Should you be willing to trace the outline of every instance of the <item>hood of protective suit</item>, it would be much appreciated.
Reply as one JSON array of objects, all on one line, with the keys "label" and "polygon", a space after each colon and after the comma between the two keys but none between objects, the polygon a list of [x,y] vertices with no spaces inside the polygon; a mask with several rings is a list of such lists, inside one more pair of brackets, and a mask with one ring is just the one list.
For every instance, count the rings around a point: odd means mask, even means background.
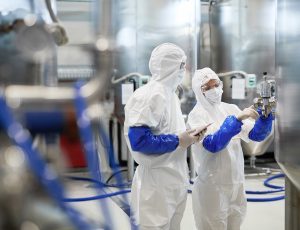
[{"label": "hood of protective suit", "polygon": [[[192,126],[196,124],[198,126],[202,125],[206,125],[210,123],[214,123],[210,127],[211,129],[218,130],[220,126],[228,115],[237,115],[241,110],[235,105],[224,103],[222,102],[218,104],[213,104],[208,101],[206,97],[202,94],[201,86],[207,82],[212,79],[220,80],[216,73],[209,68],[203,68],[205,69],[196,70],[192,82],[192,87],[197,99],[197,103],[192,111],[189,116],[189,122]],[[248,139],[248,133],[243,131],[247,130],[250,131],[249,127],[253,127],[252,121],[243,121],[244,127],[242,133],[236,136],[237,137],[240,135],[248,143],[247,137]],[[203,124],[202,122],[205,120]]]},{"label": "hood of protective suit", "polygon": [[206,97],[203,94],[201,88],[201,86],[205,84],[209,81],[213,79],[217,80],[221,81],[220,80],[216,73],[209,68],[205,68],[198,70],[196,70],[192,81],[192,87],[195,94],[197,100],[203,107],[208,108],[210,107],[210,104]]},{"label": "hood of protective suit", "polygon": [[212,118],[214,122],[221,124],[227,116],[222,107],[222,103],[217,104],[213,104],[209,102],[205,96],[203,94],[201,88],[202,85],[213,79],[218,80],[220,80],[216,73],[209,68],[205,68],[198,70],[196,70],[192,81],[192,87],[197,99],[197,106],[198,106],[204,109],[208,114],[208,116]]},{"label": "hood of protective suit", "polygon": [[171,89],[175,90],[182,80],[185,72],[185,68],[180,69],[182,62],[186,62],[186,56],[183,50],[174,44],[170,43],[163,43],[155,48],[152,52],[149,63],[149,68],[152,75],[152,80],[160,82]]}]

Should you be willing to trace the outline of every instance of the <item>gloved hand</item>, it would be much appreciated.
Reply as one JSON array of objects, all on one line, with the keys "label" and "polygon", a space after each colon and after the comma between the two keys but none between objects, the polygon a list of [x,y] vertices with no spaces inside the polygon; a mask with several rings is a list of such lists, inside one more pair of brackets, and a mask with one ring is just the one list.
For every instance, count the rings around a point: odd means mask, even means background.
[{"label": "gloved hand", "polygon": [[255,119],[253,120],[257,120],[259,118],[259,114],[257,112],[254,108],[253,106],[246,108],[237,115],[237,119],[240,121],[250,118]]},{"label": "gloved hand", "polygon": [[270,112],[266,118],[264,115],[263,115],[261,110],[259,108],[258,113],[260,114],[260,118],[256,120],[255,124],[253,128],[249,133],[249,137],[251,140],[259,142],[262,141],[271,133],[272,129],[272,122],[274,119],[272,112],[271,114]]},{"label": "gloved hand", "polygon": [[262,113],[262,109],[260,108],[257,109],[257,111],[262,119],[266,119],[267,117],[272,116],[272,120],[275,120],[275,116],[273,115],[272,108],[268,107],[267,110],[267,116],[263,115]]},{"label": "gloved hand", "polygon": [[188,147],[194,143],[198,141],[199,141],[200,137],[201,136],[194,135],[192,134],[196,131],[194,128],[193,130],[189,130],[182,133],[178,135],[179,141],[179,146],[184,147],[182,148],[186,148]]},{"label": "gloved hand", "polygon": [[198,136],[199,138],[198,142],[199,141],[201,141],[202,140],[204,136],[207,131],[208,125],[209,127],[212,123],[209,124],[204,126],[203,126],[195,128],[194,131],[193,130],[190,134],[193,136]]}]

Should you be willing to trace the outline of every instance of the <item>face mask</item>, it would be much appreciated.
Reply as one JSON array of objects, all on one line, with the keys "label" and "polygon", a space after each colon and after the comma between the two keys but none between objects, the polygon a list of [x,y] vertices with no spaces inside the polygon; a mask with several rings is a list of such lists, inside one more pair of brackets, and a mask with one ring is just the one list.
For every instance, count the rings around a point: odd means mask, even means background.
[{"label": "face mask", "polygon": [[174,80],[176,82],[175,86],[176,84],[176,89],[177,87],[177,86],[181,84],[183,80],[185,74],[185,70],[180,70],[178,74]]},{"label": "face mask", "polygon": [[219,104],[221,101],[221,99],[223,91],[221,87],[216,87],[218,88],[215,88],[208,90],[205,92],[204,93],[205,96],[208,101],[212,104]]}]

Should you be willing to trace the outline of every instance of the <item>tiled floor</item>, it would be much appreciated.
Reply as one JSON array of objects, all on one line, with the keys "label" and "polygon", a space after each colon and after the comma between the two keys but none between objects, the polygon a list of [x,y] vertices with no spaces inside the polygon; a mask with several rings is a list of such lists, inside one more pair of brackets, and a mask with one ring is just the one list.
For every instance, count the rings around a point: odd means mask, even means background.
[{"label": "tiled floor", "polygon": [[[284,200],[280,201],[260,203],[248,203],[248,209],[246,218],[242,226],[241,230],[252,230],[256,229],[273,230],[284,230]],[[126,215],[113,201],[106,199],[101,202],[106,205],[106,210],[110,210],[109,213],[114,224],[113,229],[121,229],[123,230],[130,229],[128,218]],[[73,205],[85,215],[98,223],[105,218],[108,222],[108,216],[103,217],[99,208],[98,202],[92,201],[88,202],[74,203]],[[88,196],[94,194],[87,182],[68,182],[69,196]],[[186,209],[181,225],[181,229],[196,230],[193,217],[191,196],[189,194]],[[246,177],[246,189],[251,190],[266,190],[266,188],[262,185],[263,181],[266,177]],[[279,179],[273,183],[283,185],[283,179]],[[270,198],[272,195],[268,195]]]}]

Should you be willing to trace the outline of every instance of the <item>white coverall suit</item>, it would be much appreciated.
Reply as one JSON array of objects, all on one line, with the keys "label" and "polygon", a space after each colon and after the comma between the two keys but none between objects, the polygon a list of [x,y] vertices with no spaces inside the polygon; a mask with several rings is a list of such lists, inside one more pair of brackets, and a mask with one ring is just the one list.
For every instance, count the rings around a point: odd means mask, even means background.
[{"label": "white coverall suit", "polygon": [[172,152],[161,154],[145,154],[141,152],[133,151],[129,140],[128,133],[129,127],[149,126],[154,135],[167,134],[178,134],[184,132],[186,128],[180,107],[180,103],[175,91],[182,79],[183,72],[179,69],[181,64],[187,60],[183,50],[171,43],[165,43],[155,48],[151,55],[149,66],[152,77],[151,81],[147,84],[136,90],[129,100],[125,107],[125,113],[124,134],[129,148],[134,159],[139,164],[135,172],[132,184],[131,218],[134,224],[138,226],[140,230],[147,229],[171,229],[173,230],[180,229],[180,224],[185,207],[187,196],[187,189],[189,184],[186,157],[186,149],[179,146]]},{"label": "white coverall suit", "polygon": [[[239,230],[246,213],[246,200],[244,186],[244,162],[243,153],[241,145],[241,139],[249,143],[248,133],[255,123],[248,119],[243,121],[242,131],[232,138],[227,146],[219,152],[215,153],[211,153],[203,147],[202,141],[192,146],[192,152],[197,174],[198,175],[194,183],[192,194],[193,206],[193,211],[196,224],[198,230]],[[232,115],[236,116],[241,110],[235,105],[221,102],[216,104],[210,103],[201,91],[201,86],[211,79],[220,80],[216,74],[208,68],[204,68],[196,71],[192,82],[194,91],[198,102],[188,116],[188,127],[192,128],[213,123],[208,128],[206,135],[216,132],[220,127],[227,116]]]}]

